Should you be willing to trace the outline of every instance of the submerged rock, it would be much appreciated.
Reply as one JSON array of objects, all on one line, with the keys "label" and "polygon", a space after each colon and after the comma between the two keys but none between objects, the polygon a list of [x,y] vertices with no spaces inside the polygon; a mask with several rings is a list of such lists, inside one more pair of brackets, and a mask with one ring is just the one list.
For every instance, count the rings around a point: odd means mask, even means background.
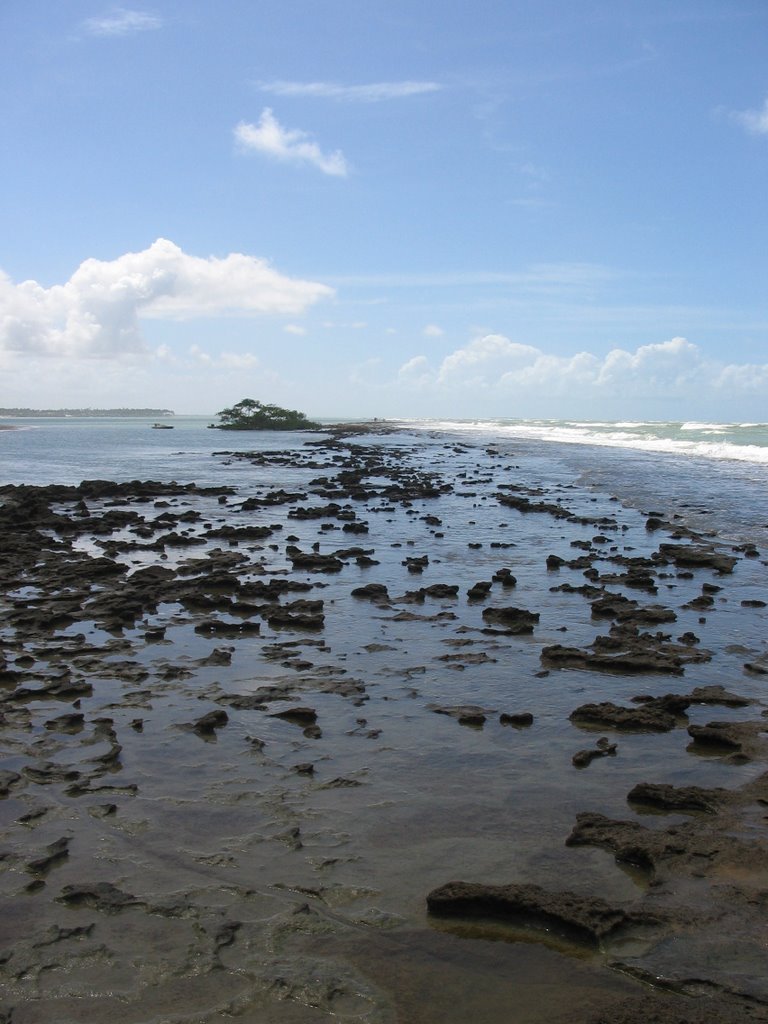
[{"label": "submerged rock", "polygon": [[511,924],[556,933],[567,939],[595,946],[610,935],[633,926],[659,924],[659,919],[650,913],[629,911],[623,908],[612,906],[598,897],[585,897],[566,891],[550,892],[536,885],[489,885],[459,881],[452,881],[431,891],[426,898],[430,913],[445,917],[488,917],[503,920]]},{"label": "submerged rock", "polygon": [[668,784],[638,783],[627,795],[627,802],[648,806],[671,813],[682,811],[695,811],[714,813],[728,795],[725,789],[706,789],[695,786],[676,787]]},{"label": "submerged rock", "polygon": [[603,728],[608,727],[629,731],[653,731],[660,732],[672,730],[677,723],[674,716],[658,706],[644,706],[628,708],[609,702],[585,704],[574,710],[569,717],[571,721],[578,725],[597,726]]}]

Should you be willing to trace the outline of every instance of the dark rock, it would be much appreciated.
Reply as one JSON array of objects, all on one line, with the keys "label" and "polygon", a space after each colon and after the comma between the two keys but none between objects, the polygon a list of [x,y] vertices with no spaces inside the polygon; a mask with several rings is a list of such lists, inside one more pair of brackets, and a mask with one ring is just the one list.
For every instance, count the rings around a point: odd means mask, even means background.
[{"label": "dark rock", "polygon": [[614,619],[621,613],[630,608],[637,608],[637,602],[619,594],[606,594],[591,603],[591,613],[594,618],[607,618]]},{"label": "dark rock", "polygon": [[709,685],[701,687],[695,687],[688,696],[692,703],[719,705],[736,708],[749,706],[752,702],[751,700],[728,691],[722,685]]},{"label": "dark rock", "polygon": [[110,883],[102,882],[89,885],[65,885],[56,901],[71,906],[88,906],[105,913],[115,913],[132,906],[144,905],[142,901],[130,894],[122,891]]},{"label": "dark rock", "polygon": [[741,752],[745,738],[751,738],[754,732],[754,728],[745,730],[745,723],[723,722],[712,722],[705,725],[690,725],[687,731],[695,743],[706,746],[723,747],[729,748]]},{"label": "dark rock", "polygon": [[59,864],[69,856],[68,849],[72,837],[62,837],[47,846],[45,855],[28,862],[27,865],[27,870],[36,874],[47,874],[51,869]]},{"label": "dark rock", "polygon": [[627,795],[627,802],[648,806],[671,813],[682,811],[697,811],[714,813],[727,795],[727,791],[723,789],[704,789],[696,786],[678,787],[667,784],[639,783]]},{"label": "dark rock", "polygon": [[659,605],[646,605],[648,606],[627,607],[619,610],[616,617],[620,623],[641,627],[645,627],[660,624],[668,623],[676,621],[677,615],[673,610]]},{"label": "dark rock", "polygon": [[264,613],[270,626],[274,628],[285,628],[317,630],[323,628],[324,624],[323,602],[319,600],[315,601],[299,600],[284,606],[276,605],[269,607]]},{"label": "dark rock", "polygon": [[80,778],[81,773],[74,769],[50,762],[43,762],[36,765],[25,766],[22,770],[22,774],[30,781],[42,785],[64,782],[74,782]]},{"label": "dark rock", "polygon": [[478,706],[471,705],[445,706],[437,705],[430,705],[430,710],[436,713],[455,718],[461,725],[482,726],[485,722],[488,714],[493,712]]},{"label": "dark rock", "polygon": [[351,591],[352,596],[369,599],[376,601],[389,599],[388,589],[384,584],[376,583],[371,583],[356,588]]},{"label": "dark rock", "polygon": [[734,557],[717,552],[714,548],[668,543],[662,543],[659,548],[660,554],[663,558],[673,562],[678,566],[690,568],[711,568],[722,574],[730,574],[738,560]]},{"label": "dark rock", "polygon": [[214,710],[204,715],[194,722],[191,727],[194,732],[201,736],[213,736],[216,729],[222,727],[228,723],[229,719],[227,713],[223,710]]},{"label": "dark rock", "polygon": [[502,506],[513,508],[522,513],[544,513],[549,514],[558,519],[571,517],[571,513],[563,507],[554,503],[540,502],[534,502],[528,497],[500,493],[495,496]]},{"label": "dark rock", "polygon": [[420,593],[425,596],[431,597],[436,599],[447,600],[454,599],[458,596],[459,586],[455,585],[436,583],[420,589]]},{"label": "dark rock", "polygon": [[604,654],[591,652],[561,645],[551,645],[543,649],[541,655],[542,664],[551,667],[558,667],[592,669],[625,673],[653,673],[658,672],[680,674],[684,671],[681,661],[657,652],[649,651],[628,651],[615,654]]},{"label": "dark rock", "polygon": [[607,937],[632,926],[657,924],[659,919],[649,913],[631,912],[619,907],[614,907],[598,897],[585,897],[567,891],[549,892],[536,885],[487,885],[454,880],[434,890],[426,898],[430,913],[445,917],[478,917],[500,919],[511,924],[556,933],[570,940],[597,946]]},{"label": "dark rock", "polygon": [[527,727],[533,724],[534,716],[528,712],[523,712],[519,713],[502,713],[499,718],[500,725],[510,725],[518,727]]},{"label": "dark rock", "polygon": [[500,568],[493,576],[493,582],[500,582],[504,588],[511,589],[515,587],[517,583],[517,579],[508,568]]},{"label": "dark rock", "polygon": [[317,722],[317,712],[313,709],[306,707],[294,707],[281,711],[272,713],[270,717],[276,717],[295,724],[306,727],[313,725]]},{"label": "dark rock", "polygon": [[221,666],[230,664],[232,656],[232,649],[226,648],[215,648],[210,655],[198,660],[197,664],[201,666]]},{"label": "dark rock", "polygon": [[286,555],[292,563],[293,567],[313,572],[333,573],[341,571],[344,565],[342,560],[332,555],[325,555],[317,553],[306,553],[290,545],[286,550]]},{"label": "dark rock", "polygon": [[598,740],[595,748],[582,750],[573,755],[572,762],[575,767],[582,768],[586,767],[594,760],[598,758],[610,756],[615,756],[617,751],[617,743],[611,743],[606,737],[602,737]]},{"label": "dark rock", "polygon": [[427,555],[417,556],[405,557],[407,558],[400,563],[405,566],[410,573],[415,574],[421,574],[423,570],[429,563],[429,559]]},{"label": "dark rock", "polygon": [[505,632],[516,635],[533,633],[534,627],[539,620],[539,613],[534,613],[527,610],[513,607],[504,607],[500,608],[487,608],[483,610],[482,617],[489,625],[501,627]]},{"label": "dark rock", "polygon": [[719,828],[717,818],[710,824],[700,818],[671,826],[662,830],[648,828],[635,821],[612,820],[598,813],[585,812],[577,815],[575,828],[566,840],[566,846],[592,845],[611,850],[617,862],[636,865],[659,878],[676,876],[681,872],[700,874],[719,871],[723,865],[730,864],[745,866],[751,871],[764,871],[768,866],[768,855],[762,847],[753,843],[747,843],[729,834],[727,829]]},{"label": "dark rock", "polygon": [[19,773],[13,771],[2,769],[0,772],[0,797],[4,797],[8,795],[10,788],[20,781],[21,781],[22,777]]},{"label": "dark rock", "polygon": [[226,638],[231,639],[241,637],[259,635],[260,631],[260,623],[249,622],[232,623],[214,619],[209,619],[195,626],[194,631],[200,635]]},{"label": "dark rock", "polygon": [[629,731],[655,731],[660,732],[672,730],[677,723],[675,717],[659,707],[650,707],[646,706],[627,708],[608,702],[585,704],[574,710],[569,717],[576,725],[606,727]]},{"label": "dark rock", "polygon": [[551,667],[581,668],[629,673],[661,672],[681,675],[686,663],[709,661],[712,653],[689,645],[672,643],[668,635],[661,633],[641,633],[637,627],[623,624],[612,625],[609,635],[596,637],[590,650],[554,645],[544,648],[541,654],[542,663]]},{"label": "dark rock", "polygon": [[652,872],[659,862],[665,858],[685,856],[688,845],[684,836],[651,830],[633,821],[616,821],[597,813],[584,812],[576,815],[577,824],[566,840],[566,846],[590,845],[610,849],[618,862],[632,864]]}]

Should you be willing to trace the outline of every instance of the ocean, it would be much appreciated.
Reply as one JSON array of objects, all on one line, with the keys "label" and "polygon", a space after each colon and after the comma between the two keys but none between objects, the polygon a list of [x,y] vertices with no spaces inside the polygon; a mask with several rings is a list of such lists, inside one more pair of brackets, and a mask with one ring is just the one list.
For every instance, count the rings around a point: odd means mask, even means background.
[{"label": "ocean", "polygon": [[[553,481],[569,478],[596,491],[608,492],[637,509],[675,514],[697,529],[712,529],[727,540],[765,544],[768,539],[768,423],[665,422],[481,419],[473,420],[388,420],[411,438],[435,436],[454,437],[466,445],[499,445],[503,451],[518,451],[529,466]],[[152,430],[150,419],[7,419],[0,422],[20,429],[0,431],[0,483],[75,483],[92,478],[176,480],[211,485],[221,482],[222,476],[247,476],[242,465],[223,466],[211,453],[222,450],[269,449],[277,444],[302,445],[307,434],[267,435],[209,430],[209,416],[180,416],[165,419],[175,430]]]},{"label": "ocean", "polygon": [[[96,487],[33,498],[7,490],[0,565],[0,684],[2,739],[0,819],[9,869],[0,875],[0,978],[20,1024],[51,1020],[248,1020],[278,1024],[335,1020],[360,1024],[463,1024],[468,1020],[530,1024],[592,1021],[616,999],[653,1000],[653,991],[633,978],[728,993],[768,1004],[764,939],[766,757],[768,425],[491,420],[387,421],[355,434],[220,432],[203,416],[175,416],[168,431],[136,419],[6,420],[0,435],[0,485],[157,481],[208,488]],[[427,895],[453,880],[558,893],[669,914],[669,927],[618,934],[587,949],[550,928],[440,919],[427,911]],[[687,856],[654,872],[604,842],[568,843],[584,813],[636,828],[638,841],[669,827],[672,851],[682,842]],[[628,796],[641,783],[682,794],[732,791],[736,802],[710,838],[708,811],[638,806]],[[672,699],[673,714],[650,728],[573,718],[584,707],[635,709]],[[685,528],[697,531],[693,546],[726,561],[688,568],[663,551],[691,539]],[[550,659],[556,650],[630,653],[629,665]],[[692,732],[713,723],[741,731],[729,746],[696,743]],[[503,613],[529,615],[530,630],[506,630]],[[747,846],[735,861],[719,860],[725,841]],[[662,659],[633,665],[635,633],[642,652]],[[622,631],[626,610],[641,617]]]}]

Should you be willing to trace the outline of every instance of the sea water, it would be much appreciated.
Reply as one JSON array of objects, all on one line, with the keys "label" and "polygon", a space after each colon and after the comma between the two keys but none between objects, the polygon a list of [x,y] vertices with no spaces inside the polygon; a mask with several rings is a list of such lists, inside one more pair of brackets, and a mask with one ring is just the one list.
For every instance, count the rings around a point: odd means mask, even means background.
[{"label": "sea water", "polygon": [[[588,516],[612,515],[634,554],[647,556],[659,543],[635,509],[680,515],[733,542],[755,541],[764,551],[767,460],[738,458],[741,448],[768,453],[768,430],[752,426],[748,444],[708,441],[689,426],[503,421],[399,421],[396,433],[354,436],[350,442],[402,449],[411,464],[440,474],[455,487],[440,498],[387,509],[366,505],[377,564],[312,581],[325,602],[326,624],[320,636],[278,632],[263,623],[261,636],[237,641],[229,668],[198,666],[216,641],[194,632],[195,619],[166,606],[128,633],[134,657],[152,672],[146,695],[102,671],[84,713],[113,718],[122,748],[119,781],[138,783],[137,795],[121,797],[114,825],[93,822],[85,804],[61,800],[77,843],[30,911],[40,929],[59,912],[53,894],[95,871],[133,893],[185,894],[192,913],[207,921],[227,899],[252,936],[254,960],[288,971],[282,945],[295,900],[317,891],[335,915],[339,938],[318,935],[317,956],[342,958],[400,1000],[413,1022],[506,1021],[513,998],[517,1020],[542,1022],[548,1015],[537,1007],[544,990],[568,1005],[570,960],[554,951],[449,934],[425,915],[425,894],[450,879],[534,883],[623,902],[637,899],[645,884],[600,850],[564,846],[579,810],[627,817],[626,794],[638,780],[736,788],[764,769],[762,764],[730,765],[689,752],[686,730],[620,736],[619,753],[579,772],[570,757],[595,737],[571,723],[568,715],[587,700],[630,700],[637,692],[666,692],[670,681],[567,670],[541,673],[540,651],[549,643],[588,645],[598,629],[586,601],[555,586],[563,579],[584,582],[576,571],[548,572],[547,554],[573,555],[571,540],[594,535]],[[74,483],[84,479],[151,479],[237,487],[239,499],[269,488],[306,489],[322,469],[239,460],[226,452],[300,449],[319,435],[210,431],[207,417],[173,417],[174,430],[153,430],[151,420],[17,420],[20,429],[0,431],[0,483]],[[743,675],[743,662],[765,656],[764,610],[745,611],[740,599],[763,596],[764,568],[759,559],[743,559],[706,623],[684,605],[710,576],[663,578],[660,599],[678,610],[677,632],[696,629],[714,661],[690,668],[679,688],[718,683],[762,701],[762,678]],[[265,713],[230,708],[230,722],[208,743],[185,728],[225,694],[252,692],[286,675],[296,679],[296,702],[310,702],[322,724],[322,739],[305,738],[297,727]],[[510,601],[541,613],[534,635],[510,638],[483,635],[482,605],[466,600],[467,588],[507,564],[520,581]],[[378,609],[351,596],[352,587],[370,581],[385,583],[394,595],[424,583],[458,585],[458,600]],[[502,509],[493,498],[500,481],[537,488],[575,513],[574,523]],[[146,963],[159,971],[160,950],[197,950],[189,936],[155,935],[152,916],[123,938],[127,958],[146,948]],[[314,542],[330,550],[348,542],[341,533],[321,534],[316,520],[287,520],[284,510],[266,508],[264,523],[280,520],[304,551]],[[276,544],[248,547],[255,570],[286,574],[283,534]],[[263,656],[278,640],[291,644],[314,665],[301,691],[302,672]],[[114,989],[108,966],[66,978],[105,1003]],[[436,704],[491,708],[485,728],[468,728],[433,710]],[[692,708],[694,725],[729,716],[755,718],[755,710]],[[501,726],[496,711],[531,711],[536,721],[530,730]],[[326,689],[335,678],[364,683],[365,704]],[[237,517],[237,498],[220,507],[214,498],[199,497],[206,518]],[[218,1006],[214,970],[187,999]],[[190,680],[166,683],[156,674],[165,662],[193,669]],[[410,577],[402,558],[427,553],[431,561],[423,577]],[[39,849],[62,834],[58,818],[34,836]],[[310,949],[305,942],[290,964],[297,987]],[[168,627],[162,645],[142,641],[145,626]],[[79,738],[71,738],[71,753],[59,750],[56,759],[83,757]],[[318,767],[309,781],[292,767],[311,759]],[[161,1015],[147,994],[138,996],[145,1017]],[[237,979],[245,942],[233,944],[233,978]],[[437,533],[420,514],[435,511],[444,521]],[[294,1024],[291,1010],[257,1018]],[[168,961],[173,982],[192,967]],[[27,808],[5,801],[10,824]],[[301,847],[288,847],[293,826],[301,829]],[[164,552],[169,567],[190,552]],[[387,929],[357,926],[370,920],[388,922]],[[263,756],[250,746],[253,735],[265,744]],[[86,634],[94,645],[105,638],[95,628]],[[131,561],[158,555],[136,549]],[[117,926],[108,939],[121,950]],[[33,706],[38,717],[57,712]]]},{"label": "sea water", "polygon": [[[695,529],[713,531],[726,540],[764,544],[768,539],[768,423],[664,422],[479,419],[380,421],[398,426],[411,442],[422,438],[429,459],[429,434],[452,437],[466,445],[498,445],[518,453],[527,466],[552,482],[569,478],[582,485],[615,495],[624,503],[645,510],[678,515]],[[278,434],[211,430],[209,416],[179,416],[166,419],[175,430],[154,430],[150,420],[117,418],[3,419],[0,424],[18,428],[0,431],[0,484],[75,484],[84,479],[156,479],[212,485],[225,482],[246,487],[250,474],[246,464],[211,457],[217,451],[267,450],[301,445],[313,435],[285,432]]]},{"label": "sea water", "polygon": [[454,433],[472,441],[512,445],[523,454],[549,458],[574,474],[578,483],[614,494],[623,502],[648,511],[656,510],[665,515],[677,514],[692,528],[717,532],[723,539],[764,544],[768,536],[768,423],[739,423],[521,420],[499,419],[492,420],[430,421],[430,428]]}]

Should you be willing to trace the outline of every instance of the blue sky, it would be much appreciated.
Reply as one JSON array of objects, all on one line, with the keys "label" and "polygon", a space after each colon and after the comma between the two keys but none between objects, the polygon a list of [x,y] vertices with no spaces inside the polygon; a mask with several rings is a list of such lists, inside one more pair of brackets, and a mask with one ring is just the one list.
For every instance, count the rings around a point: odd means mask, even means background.
[{"label": "blue sky", "polygon": [[0,120],[4,150],[0,171],[0,406],[158,405],[207,414],[248,395],[325,416],[768,419],[768,7],[763,0],[513,0],[498,2],[374,0],[183,0],[113,6],[85,0],[0,6]]}]

